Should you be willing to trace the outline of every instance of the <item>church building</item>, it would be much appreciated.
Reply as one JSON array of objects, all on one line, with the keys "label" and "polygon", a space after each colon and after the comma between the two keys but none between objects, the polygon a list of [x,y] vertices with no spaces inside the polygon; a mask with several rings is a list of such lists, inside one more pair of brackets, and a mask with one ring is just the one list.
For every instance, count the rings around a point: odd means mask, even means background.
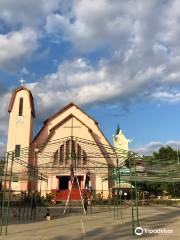
[{"label": "church building", "polygon": [[[86,113],[78,106],[74,103],[70,103],[44,121],[43,125],[35,137],[33,137],[33,123],[36,117],[33,97],[31,91],[22,85],[21,87],[14,89],[10,101],[8,110],[9,114],[9,123],[7,147],[7,152],[11,151],[15,152],[15,159],[13,167],[13,175],[17,174],[18,179],[12,182],[11,187],[13,191],[24,191],[30,188],[39,192],[43,195],[50,193],[56,193],[58,200],[66,200],[70,189],[72,192],[72,199],[76,200],[80,199],[80,190],[90,189],[97,194],[103,192],[105,198],[110,195],[113,184],[112,180],[102,181],[110,175],[110,168],[115,167],[117,162],[116,155],[111,145],[99,127],[98,122]],[[33,168],[47,178],[47,182],[38,178],[32,182],[29,177],[26,178],[22,176],[28,175],[29,168]],[[28,163],[26,166],[19,163]]]}]

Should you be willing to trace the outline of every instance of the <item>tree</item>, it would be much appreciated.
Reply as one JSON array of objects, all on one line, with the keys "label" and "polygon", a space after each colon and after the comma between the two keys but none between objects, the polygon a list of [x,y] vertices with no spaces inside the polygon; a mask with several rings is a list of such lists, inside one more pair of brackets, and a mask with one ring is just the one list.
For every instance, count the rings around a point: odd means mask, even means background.
[{"label": "tree", "polygon": [[180,166],[179,162],[180,156],[180,152],[178,152],[170,146],[165,146],[167,147],[161,147],[158,152],[154,152],[152,156],[145,156],[144,159],[144,164],[146,171],[147,175],[153,177],[159,177],[159,179],[162,179],[162,182],[156,181],[158,182],[152,182],[148,184],[146,190],[155,195],[163,194],[163,192],[167,192],[174,196],[180,196],[180,182],[176,182],[174,183],[170,181],[167,180],[171,179],[170,180],[174,178],[180,177]]},{"label": "tree", "polygon": [[174,164],[178,163],[178,158],[180,158],[180,153],[175,150],[170,146],[165,146],[167,147],[161,147],[158,152],[154,152],[152,157],[155,159],[164,160],[170,160],[172,164],[173,163],[176,163]]}]

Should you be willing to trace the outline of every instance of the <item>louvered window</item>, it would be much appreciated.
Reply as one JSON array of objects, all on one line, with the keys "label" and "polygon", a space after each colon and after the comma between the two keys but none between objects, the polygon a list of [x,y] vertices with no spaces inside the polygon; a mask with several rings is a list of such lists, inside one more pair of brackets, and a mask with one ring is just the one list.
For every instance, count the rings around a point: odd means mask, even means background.
[{"label": "louvered window", "polygon": [[57,165],[70,165],[73,161],[75,165],[76,163],[76,166],[83,164],[83,165],[87,165],[87,154],[78,143],[74,141],[69,140],[64,143],[65,144],[60,145],[58,149],[54,154],[54,164]]},{"label": "louvered window", "polygon": [[22,116],[23,114],[23,100],[22,96],[19,100],[19,116]]}]

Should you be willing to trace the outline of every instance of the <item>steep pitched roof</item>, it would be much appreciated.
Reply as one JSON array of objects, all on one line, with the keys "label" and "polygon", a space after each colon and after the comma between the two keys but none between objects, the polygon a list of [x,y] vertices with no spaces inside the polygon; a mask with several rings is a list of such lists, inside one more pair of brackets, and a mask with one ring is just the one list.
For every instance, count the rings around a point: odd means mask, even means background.
[{"label": "steep pitched roof", "polygon": [[9,114],[12,110],[13,105],[15,100],[16,95],[19,91],[24,90],[28,92],[30,103],[31,111],[34,118],[35,118],[35,111],[33,98],[32,94],[30,90],[22,86],[21,87],[14,89],[11,97],[10,103],[8,109]]},{"label": "steep pitched roof", "polygon": [[51,132],[55,130],[59,127],[61,126],[66,122],[73,117],[83,124],[85,126],[91,131],[92,131],[88,126],[73,114],[71,114],[69,115],[61,121],[55,125],[55,126],[50,129],[50,133]]},{"label": "steep pitched roof", "polygon": [[[73,114],[71,114],[69,115],[58,123],[53,127],[50,130],[50,132],[47,138],[43,144],[43,145],[40,149],[41,152],[46,146],[51,139],[51,138],[55,132],[55,130],[61,126],[70,119],[73,118],[77,119],[80,122],[86,127],[87,127],[88,130],[94,140],[97,144],[97,146],[100,150],[102,154],[106,158],[107,153],[105,152],[107,151],[103,151],[104,149],[102,148],[106,145],[100,144],[100,142],[97,142],[97,140],[93,133],[92,129],[87,125],[83,122],[77,117]],[[112,151],[114,151],[112,147],[111,144],[110,146],[112,149]]]},{"label": "steep pitched roof", "polygon": [[74,118],[78,120],[80,122],[85,126],[86,126],[89,132],[91,133],[92,132],[92,128],[91,130],[87,125],[74,115],[72,114],[69,115],[58,123],[53,127],[50,129],[50,132],[47,138],[43,144],[43,149],[47,144],[48,142],[51,138],[54,133],[54,132],[57,128],[61,126],[66,122],[73,117]]},{"label": "steep pitched roof", "polygon": [[48,122],[52,120],[57,117],[57,116],[61,114],[70,108],[74,106],[77,108],[87,116],[95,122],[95,125],[96,123],[98,126],[98,122],[97,122],[90,116],[81,109],[75,104],[72,102],[71,102],[65,106],[57,112],[50,117],[44,121],[44,125],[42,127],[36,135],[33,140],[34,141],[36,140],[46,126]]},{"label": "steep pitched roof", "polygon": [[65,106],[59,111],[54,114],[43,122],[45,123],[51,120],[52,120],[57,117],[57,116],[70,108],[74,106],[82,112],[91,119],[96,123],[94,124],[98,124],[98,122],[96,121],[90,116],[77,106],[75,103],[71,102]]},{"label": "steep pitched roof", "polygon": [[90,116],[75,104],[72,102],[70,103],[64,107],[59,111],[57,112],[49,118],[44,121],[44,125],[43,126],[37,134],[34,139],[33,142],[36,140],[46,126],[48,122],[52,120],[57,117],[57,116],[70,108],[74,106],[82,112],[92,120],[93,120],[96,125],[98,129],[101,133],[109,145],[111,146],[111,144],[110,143],[101,130],[98,125],[98,122],[96,121]]}]

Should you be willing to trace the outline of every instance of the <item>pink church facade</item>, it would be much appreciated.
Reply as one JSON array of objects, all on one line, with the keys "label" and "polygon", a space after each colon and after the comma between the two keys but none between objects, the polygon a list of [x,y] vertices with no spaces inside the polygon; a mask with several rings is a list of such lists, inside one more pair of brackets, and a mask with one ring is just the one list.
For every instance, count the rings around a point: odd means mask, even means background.
[{"label": "pink church facade", "polygon": [[[112,147],[100,129],[98,124],[94,119],[73,103],[67,105],[45,121],[42,127],[36,136],[32,138],[33,126],[33,122],[35,118],[34,102],[32,94],[29,89],[22,87],[14,90],[11,99],[9,107],[9,123],[7,151],[15,150],[18,153],[16,159],[21,158],[39,171],[42,175],[47,177],[47,181],[43,181],[38,179],[32,183],[28,180],[20,181],[12,183],[12,189],[19,191],[32,188],[44,195],[48,193],[55,193],[58,200],[66,200],[70,188],[72,191],[72,199],[77,200],[80,198],[79,187],[82,191],[88,187],[97,193],[103,190],[106,198],[110,194],[112,183],[104,180],[109,175],[108,165],[115,166],[115,160],[106,156],[103,145]],[[27,170],[17,164],[13,167],[17,173],[22,175]],[[95,143],[92,151],[89,143]],[[26,149],[27,155],[22,155],[23,149]],[[107,166],[102,171],[101,166]],[[72,176],[75,176],[73,183]],[[92,157],[95,152],[96,156]]]}]

